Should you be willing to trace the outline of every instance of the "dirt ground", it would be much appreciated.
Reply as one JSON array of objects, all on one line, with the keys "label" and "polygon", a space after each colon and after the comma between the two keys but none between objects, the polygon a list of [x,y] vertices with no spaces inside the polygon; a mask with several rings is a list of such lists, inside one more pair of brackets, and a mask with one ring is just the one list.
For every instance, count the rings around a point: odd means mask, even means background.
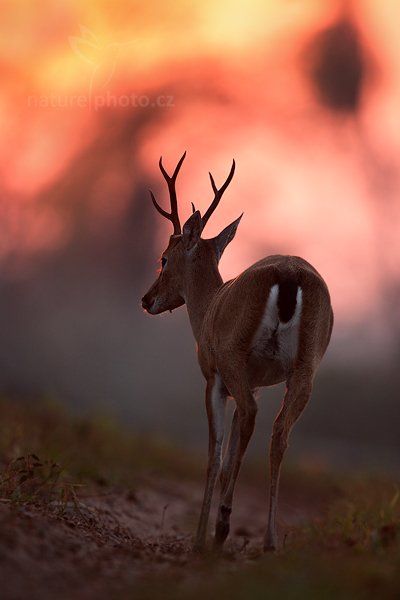
[{"label": "dirt ground", "polygon": [[[201,577],[212,561],[218,563],[218,569],[232,570],[242,563],[256,560],[260,553],[266,520],[266,484],[262,481],[258,487],[253,483],[239,483],[232,518],[231,534],[223,555],[202,557],[191,552],[192,535],[195,530],[202,494],[202,484],[156,480],[141,484],[135,492],[103,486],[81,490],[78,503],[71,502],[64,506],[62,514],[55,505],[44,508],[30,506],[16,507],[7,502],[0,503],[0,563],[1,599],[6,600],[117,598],[138,597],[135,592],[149,580],[161,579],[163,575],[179,580]],[[280,513],[281,544],[290,544],[290,537],[300,527],[323,512],[329,501],[327,492],[318,492],[298,484],[282,487]]]}]

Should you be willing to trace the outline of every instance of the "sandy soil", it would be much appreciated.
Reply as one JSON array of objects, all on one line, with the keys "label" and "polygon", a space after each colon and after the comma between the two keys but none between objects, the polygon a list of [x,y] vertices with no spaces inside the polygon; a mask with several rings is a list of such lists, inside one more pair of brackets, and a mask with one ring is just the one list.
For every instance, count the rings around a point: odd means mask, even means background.
[{"label": "sandy soil", "polygon": [[[0,503],[0,595],[3,600],[114,598],[133,597],[134,590],[147,579],[166,574],[179,578],[201,576],[206,560],[209,568],[210,558],[205,559],[191,552],[192,535],[195,529],[202,495],[202,484],[167,481],[149,481],[134,492],[104,487],[81,491],[79,505],[69,504],[61,516],[57,506],[43,507],[15,507],[6,502]],[[218,558],[218,568],[230,569],[239,562],[255,560],[260,552],[266,519],[266,496],[265,487],[239,483],[234,506],[231,533],[223,556]],[[325,493],[318,493],[298,484],[284,487],[281,494],[281,531],[282,543],[290,543],[290,535],[324,510],[330,500]]]}]

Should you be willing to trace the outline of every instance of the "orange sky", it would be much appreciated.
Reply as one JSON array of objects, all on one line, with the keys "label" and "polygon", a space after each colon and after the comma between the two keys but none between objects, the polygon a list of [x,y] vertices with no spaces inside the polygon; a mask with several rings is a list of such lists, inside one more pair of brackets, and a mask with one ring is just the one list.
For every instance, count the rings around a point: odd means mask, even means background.
[{"label": "orange sky", "polygon": [[[8,0],[0,8],[0,72],[2,83],[0,94],[0,188],[6,234],[0,243],[0,256],[13,247],[28,251],[51,247],[63,234],[63,224],[54,210],[38,211],[35,204],[45,186],[57,180],[72,157],[95,139],[100,112],[94,105],[134,94],[157,100],[159,92],[171,97],[171,106],[163,108],[163,119],[150,127],[138,150],[143,178],[158,178],[158,157],[162,153],[167,167],[172,168],[185,149],[189,152],[178,183],[182,216],[189,216],[191,200],[203,211],[212,197],[207,173],[211,169],[218,183],[226,178],[233,156],[237,163],[236,175],[206,233],[211,236],[244,211],[240,231],[221,265],[224,277],[231,277],[267,252],[301,253],[323,273],[330,286],[336,311],[344,318],[356,320],[373,312],[381,283],[382,257],[389,270],[399,276],[400,247],[393,223],[399,218],[397,204],[392,199],[389,218],[380,217],[376,208],[386,192],[384,172],[396,172],[400,147],[398,112],[400,93],[400,57],[397,27],[399,8],[394,0],[377,3],[371,0],[349,3],[312,0],[267,0],[202,2],[197,4],[184,0],[170,4],[133,2],[127,0],[56,3],[50,1]],[[302,58],[308,38],[337,19],[347,5],[377,67],[377,79],[365,95],[361,114],[356,119],[335,117],[319,106],[306,77]],[[103,199],[97,210],[117,210],[124,203]],[[160,252],[168,231],[168,224],[160,222]],[[396,180],[387,194],[395,199],[398,186]],[[82,106],[77,106],[76,97],[82,96]],[[146,110],[140,105],[125,110]]]}]

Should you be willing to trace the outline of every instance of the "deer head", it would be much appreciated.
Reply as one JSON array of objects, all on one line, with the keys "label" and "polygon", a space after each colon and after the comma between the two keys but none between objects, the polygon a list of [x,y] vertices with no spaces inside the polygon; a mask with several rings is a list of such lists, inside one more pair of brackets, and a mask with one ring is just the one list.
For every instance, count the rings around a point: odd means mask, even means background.
[{"label": "deer head", "polygon": [[234,174],[235,164],[234,160],[229,174],[224,184],[218,189],[210,172],[209,176],[214,194],[213,200],[203,217],[192,203],[193,213],[184,225],[182,232],[179,218],[175,185],[177,176],[186,155],[186,151],[177,164],[172,176],[168,175],[163,166],[161,157],[158,165],[168,186],[170,199],[171,213],[160,207],[152,192],[150,191],[151,198],[155,207],[160,214],[172,222],[173,226],[173,233],[170,238],[169,243],[161,258],[161,269],[158,277],[147,293],[142,299],[142,306],[149,314],[157,314],[177,308],[185,303],[189,283],[194,270],[206,273],[218,273],[218,263],[226,247],[234,237],[242,215],[227,227],[217,236],[211,239],[203,239],[201,236],[206,224],[219,203]]}]

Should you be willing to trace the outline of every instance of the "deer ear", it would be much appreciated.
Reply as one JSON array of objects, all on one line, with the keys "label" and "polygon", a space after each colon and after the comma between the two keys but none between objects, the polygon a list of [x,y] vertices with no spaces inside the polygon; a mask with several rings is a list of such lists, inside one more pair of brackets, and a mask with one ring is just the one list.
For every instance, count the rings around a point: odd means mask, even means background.
[{"label": "deer ear", "polygon": [[237,228],[243,215],[243,212],[239,218],[229,225],[217,236],[213,240],[214,244],[217,254],[217,260],[219,261],[226,247],[233,239],[236,233]]},{"label": "deer ear", "polygon": [[186,222],[183,227],[183,244],[186,251],[193,249],[198,242],[200,238],[202,230],[202,222],[200,213],[197,209],[190,217]]}]

